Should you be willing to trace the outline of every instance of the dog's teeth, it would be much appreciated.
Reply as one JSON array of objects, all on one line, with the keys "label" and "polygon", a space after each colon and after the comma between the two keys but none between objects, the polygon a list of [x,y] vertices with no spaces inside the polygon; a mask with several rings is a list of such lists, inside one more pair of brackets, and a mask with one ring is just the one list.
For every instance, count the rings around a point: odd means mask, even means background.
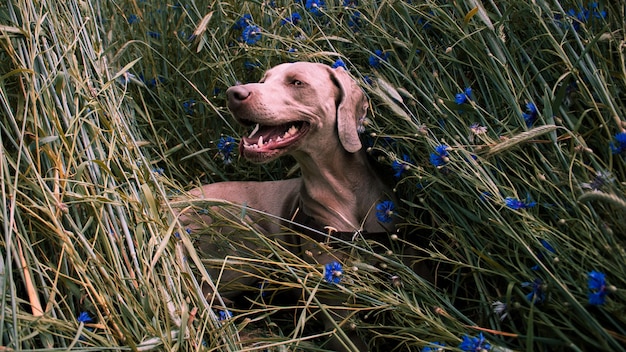
[{"label": "dog's teeth", "polygon": [[284,139],[280,136],[279,135],[276,139],[277,142],[279,142],[283,140]]},{"label": "dog's teeth", "polygon": [[259,147],[262,147],[264,143],[263,142],[263,138],[262,134],[259,138],[257,143]]},{"label": "dog's teeth", "polygon": [[259,128],[260,127],[258,123],[256,125],[249,136],[247,137],[250,138],[251,138],[258,132]]},{"label": "dog's teeth", "polygon": [[294,125],[293,125],[284,133],[283,138],[287,138],[292,136],[296,134],[298,130],[298,128]]}]

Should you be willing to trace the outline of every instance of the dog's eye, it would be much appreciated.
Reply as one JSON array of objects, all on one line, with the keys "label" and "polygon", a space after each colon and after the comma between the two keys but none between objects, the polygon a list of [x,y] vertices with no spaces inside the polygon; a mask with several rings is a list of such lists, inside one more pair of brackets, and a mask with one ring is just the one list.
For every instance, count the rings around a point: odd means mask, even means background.
[{"label": "dog's eye", "polygon": [[304,84],[302,81],[298,80],[294,80],[290,83],[295,86],[300,86]]}]

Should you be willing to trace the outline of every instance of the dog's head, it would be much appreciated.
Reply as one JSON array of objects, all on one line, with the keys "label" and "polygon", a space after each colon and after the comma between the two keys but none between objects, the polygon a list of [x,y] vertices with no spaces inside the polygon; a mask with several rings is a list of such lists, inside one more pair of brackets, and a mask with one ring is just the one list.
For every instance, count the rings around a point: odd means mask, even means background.
[{"label": "dog's head", "polygon": [[326,65],[315,63],[298,62],[279,65],[267,71],[260,82],[230,87],[227,91],[228,107],[237,121],[252,128],[250,134],[241,138],[240,153],[246,158],[255,162],[265,162],[276,158],[284,154],[314,153],[341,148],[350,153],[354,153],[362,148],[357,132],[359,123],[366,116],[368,104],[366,97],[356,83],[343,68],[334,69]]}]

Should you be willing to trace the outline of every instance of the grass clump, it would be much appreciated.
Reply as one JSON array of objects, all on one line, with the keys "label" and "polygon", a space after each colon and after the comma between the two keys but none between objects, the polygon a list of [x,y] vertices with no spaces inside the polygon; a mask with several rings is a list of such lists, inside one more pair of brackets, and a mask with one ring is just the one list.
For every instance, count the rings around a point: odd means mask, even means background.
[{"label": "grass clump", "polygon": [[[624,9],[621,3],[566,1],[303,1],[91,1],[39,2],[12,0],[0,6],[0,176],[0,218],[2,222],[0,344],[7,349],[144,350],[318,350],[328,333],[317,328],[319,297],[342,291],[351,296],[349,323],[370,343],[371,350],[422,350],[444,344],[448,349],[541,350],[623,350],[626,341],[624,220],[626,164]],[[396,205],[402,228],[413,236],[407,245],[418,246],[437,272],[435,288],[390,256],[383,268],[357,262],[345,269],[339,286],[324,283],[324,270],[293,257],[284,245],[228,218],[217,219],[248,233],[263,249],[221,262],[197,252],[193,242],[200,234],[188,234],[173,222],[170,198],[199,184],[227,180],[272,180],[298,174],[289,159],[257,167],[239,159],[234,147],[242,130],[231,121],[225,108],[225,89],[237,81],[256,81],[273,64],[301,60],[346,66],[373,102],[363,137],[371,154],[394,181],[401,203]],[[208,301],[202,293],[201,284],[220,286],[219,278],[208,277],[204,265],[249,266],[262,284],[237,310],[227,311],[219,294]],[[291,305],[275,304],[288,287],[300,293],[301,300]],[[235,214],[252,210],[222,206]]]}]

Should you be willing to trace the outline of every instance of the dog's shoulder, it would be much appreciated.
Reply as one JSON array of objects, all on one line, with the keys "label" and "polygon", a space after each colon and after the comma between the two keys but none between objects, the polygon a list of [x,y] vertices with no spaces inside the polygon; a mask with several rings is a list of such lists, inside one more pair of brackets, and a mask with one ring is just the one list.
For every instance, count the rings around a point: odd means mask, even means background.
[{"label": "dog's shoulder", "polygon": [[292,179],[269,181],[233,181],[219,182],[205,185],[192,190],[189,194],[195,198],[222,200],[233,203],[238,204],[277,216],[282,217],[288,217],[297,205],[298,201],[298,194],[302,184],[301,179],[297,178]]}]

